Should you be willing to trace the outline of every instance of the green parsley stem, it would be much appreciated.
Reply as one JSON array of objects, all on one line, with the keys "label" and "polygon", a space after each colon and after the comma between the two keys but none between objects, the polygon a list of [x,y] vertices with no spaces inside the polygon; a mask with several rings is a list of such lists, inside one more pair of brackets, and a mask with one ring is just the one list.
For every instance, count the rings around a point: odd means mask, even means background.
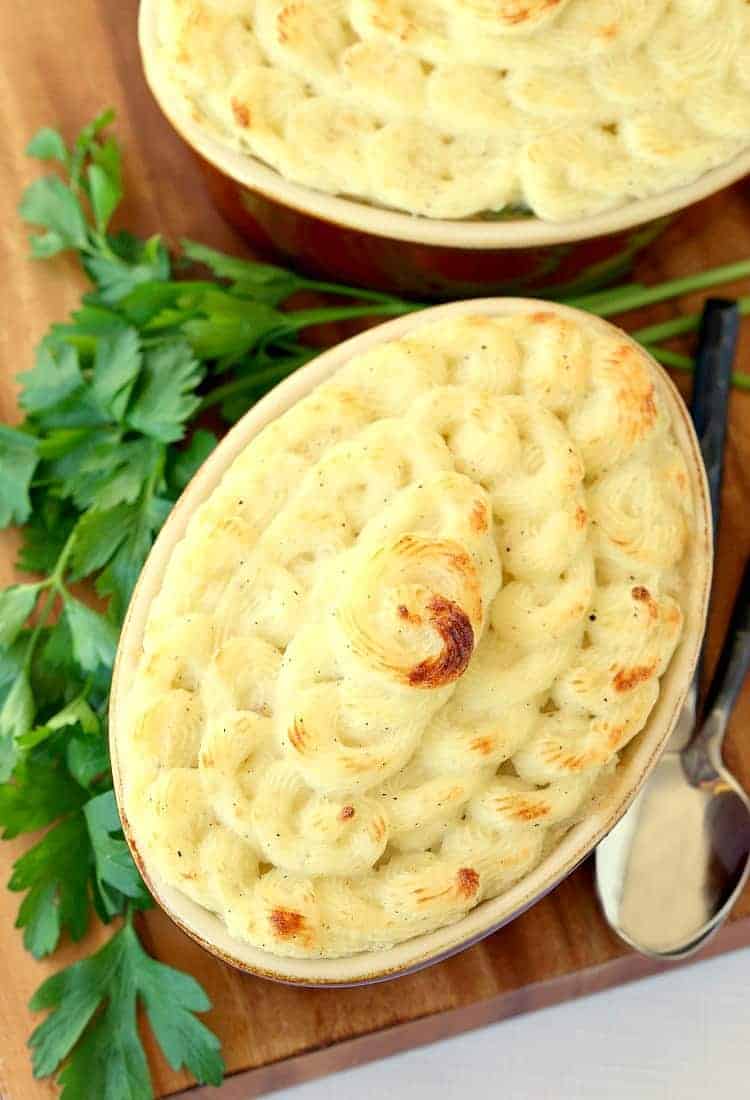
[{"label": "green parsley stem", "polygon": [[694,363],[691,357],[656,345],[643,345],[646,349],[656,360],[664,365],[677,370],[688,372],[692,372],[694,368]]},{"label": "green parsley stem", "polygon": [[[26,674],[29,672],[39,637],[45,627],[54,607],[57,596],[57,591],[47,591],[43,599],[37,622],[29,638],[24,658],[23,669]],[[49,584],[49,580],[41,585],[41,590],[46,590]]]},{"label": "green parsley stem", "polygon": [[[697,330],[700,324],[701,313],[693,313],[675,318],[634,331],[630,335],[635,339],[644,344],[660,343],[661,341],[692,332]],[[741,297],[737,302],[741,315],[745,316],[750,315],[750,297]]]},{"label": "green parsley stem", "polygon": [[41,592],[47,590],[47,594],[43,599],[37,622],[30,636],[24,659],[24,671],[29,671],[39,636],[46,625],[53,610],[58,595],[64,599],[66,592],[63,582],[64,571],[75,540],[76,531],[75,527],[68,537],[59,555],[53,571],[39,586]]},{"label": "green parsley stem", "polygon": [[[641,342],[644,347],[657,361],[670,368],[691,373],[694,369],[694,360],[688,356],[660,346]],[[735,372],[731,377],[732,385],[741,390],[750,391],[750,374]]]},{"label": "green parsley stem", "polygon": [[750,260],[744,260],[677,279],[668,281],[653,287],[633,286],[601,291],[585,296],[566,300],[564,304],[606,317],[654,304],[697,291],[710,289],[723,284],[750,277]]},{"label": "green parsley stem", "polygon": [[[407,304],[401,299],[394,295],[373,290],[341,284],[324,282],[302,278],[299,283],[298,290],[308,290],[356,299],[365,302],[369,301],[373,302]],[[419,305],[415,304],[415,308],[425,308],[425,304]]]},{"label": "green parsley stem", "polygon": [[220,404],[226,399],[242,393],[252,392],[259,389],[265,389],[282,380],[318,353],[316,349],[310,348],[309,355],[299,356],[273,367],[251,373],[231,382],[218,387],[205,396],[201,402],[200,409],[202,411]]},{"label": "green parsley stem", "polygon": [[48,579],[45,583],[55,587],[59,592],[63,587],[63,582],[64,572],[69,558],[72,551],[76,536],[76,527],[74,527],[67,539],[61,551],[54,568]]},{"label": "green parsley stem", "polygon": [[336,322],[363,317],[392,316],[402,316],[425,308],[420,304],[416,304],[395,300],[381,304],[346,307],[325,307],[314,309],[297,310],[284,315],[288,322],[284,327],[289,331],[299,331],[310,326],[332,322]]}]

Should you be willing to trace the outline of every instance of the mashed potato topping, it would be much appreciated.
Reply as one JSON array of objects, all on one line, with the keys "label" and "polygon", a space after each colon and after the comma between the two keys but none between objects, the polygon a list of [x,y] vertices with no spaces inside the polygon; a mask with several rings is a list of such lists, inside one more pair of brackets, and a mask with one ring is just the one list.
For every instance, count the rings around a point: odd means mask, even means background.
[{"label": "mashed potato topping", "polygon": [[683,560],[692,524],[693,500],[684,458],[674,439],[661,381],[642,351],[610,325],[544,310],[501,318],[472,315],[423,325],[407,337],[363,352],[262,431],[235,460],[176,546],[151,613],[118,747],[126,813],[145,867],[223,918],[231,934],[279,955],[336,956],[387,946],[450,923],[526,874],[586,810],[626,744],[644,727],[682,629]]},{"label": "mashed potato topping", "polygon": [[744,0],[158,0],[160,65],[197,120],[233,146],[267,163],[289,180],[317,189],[428,217],[457,219],[519,205],[552,222],[589,215],[690,182],[750,145],[750,5]]}]

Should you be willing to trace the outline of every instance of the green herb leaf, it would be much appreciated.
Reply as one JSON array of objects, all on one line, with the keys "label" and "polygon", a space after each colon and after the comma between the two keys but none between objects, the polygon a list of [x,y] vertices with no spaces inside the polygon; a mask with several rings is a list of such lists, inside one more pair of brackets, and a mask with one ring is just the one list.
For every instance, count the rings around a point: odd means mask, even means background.
[{"label": "green herb leaf", "polygon": [[97,735],[100,731],[100,721],[85,698],[79,696],[47,720],[47,726],[53,731],[74,725],[79,725],[84,733]]},{"label": "green herb leaf", "polygon": [[28,519],[31,509],[29,487],[38,460],[36,439],[28,434],[4,425],[0,425],[0,529],[14,523],[23,523]]},{"label": "green herb leaf", "polygon": [[92,386],[94,396],[101,406],[117,421],[122,421],[134,385],[141,368],[141,356],[138,333],[133,327],[126,327],[103,334],[97,341],[93,371]]},{"label": "green herb leaf", "polygon": [[16,585],[0,591],[0,646],[5,647],[12,645],[35,605],[40,588],[38,584]]},{"label": "green herb leaf", "polygon": [[163,443],[169,443],[181,439],[184,433],[184,423],[196,410],[200,402],[194,391],[201,380],[204,372],[188,345],[182,340],[172,344],[158,347],[147,352],[141,378],[127,419],[131,427]]},{"label": "green herb leaf", "polygon": [[113,555],[126,537],[132,522],[133,506],[127,503],[120,503],[111,508],[90,510],[84,513],[76,526],[76,535],[71,556],[71,578],[75,580],[89,575],[103,568]]},{"label": "green herb leaf", "polygon": [[2,837],[9,840],[20,834],[38,829],[80,808],[86,798],[86,792],[70,778],[63,763],[57,754],[42,750],[30,755],[19,763],[14,773],[12,782],[0,785],[0,825],[3,829]]},{"label": "green herb leaf", "polygon": [[44,233],[32,235],[30,238],[30,249],[32,257],[36,259],[47,259],[66,249],[69,245],[65,238],[58,232],[50,230]]},{"label": "green herb leaf", "polygon": [[132,289],[118,304],[118,309],[127,321],[141,330],[146,330],[165,309],[173,307],[184,292],[183,284],[150,279],[141,283]]},{"label": "green herb leaf", "polygon": [[287,329],[288,322],[285,315],[264,304],[213,292],[210,296],[205,294],[201,306],[207,316],[185,320],[182,324],[182,329],[196,355],[203,359],[218,359],[234,362],[259,345],[273,333],[283,334]]},{"label": "green herb leaf", "polygon": [[53,672],[61,671],[69,674],[76,669],[70,629],[66,620],[63,615],[46,634],[46,641],[41,650],[42,663]]},{"label": "green herb leaf", "polygon": [[0,784],[5,783],[11,776],[16,765],[18,757],[18,747],[11,735],[0,733]]},{"label": "green herb leaf", "polygon": [[65,344],[56,344],[46,340],[39,345],[36,355],[34,368],[30,371],[21,373],[18,377],[22,384],[22,391],[19,400],[23,408],[30,414],[38,413],[51,408],[61,402],[79,390],[83,382],[76,351],[72,346]]},{"label": "green herb leaf", "polygon": [[101,615],[71,596],[66,595],[64,606],[64,616],[71,634],[74,658],[80,667],[86,672],[93,671],[101,664],[108,668],[112,667],[117,644],[117,631],[113,624]]},{"label": "green herb leaf", "polygon": [[[59,247],[55,251],[66,248],[84,250],[89,242],[85,218],[79,202],[74,195],[57,176],[49,176],[35,181],[25,190],[20,206],[21,216],[27,221],[42,226],[50,232],[59,243]],[[45,250],[44,255],[52,254],[50,250]]]},{"label": "green herb leaf", "polygon": [[[59,495],[71,498],[76,507],[82,511],[90,508],[105,509],[122,502],[132,503],[138,498],[145,484],[161,459],[161,448],[149,439],[136,439],[127,443],[122,443],[122,434],[118,429],[107,428],[94,433],[86,433],[82,439],[71,439],[69,448],[45,466],[45,471],[56,482]],[[40,448],[43,454],[49,443],[55,442],[62,446],[66,441],[56,434],[47,438]]]},{"label": "green herb leaf", "polygon": [[80,786],[88,789],[100,780],[109,776],[110,768],[110,759],[106,740],[103,736],[74,733],[67,743],[65,758],[68,771]]},{"label": "green herb leaf", "polygon": [[105,912],[111,917],[122,912],[124,908],[123,897],[130,899],[141,908],[151,905],[150,896],[134,863],[125,840],[112,834],[121,834],[121,825],[113,791],[109,790],[87,802],[84,811],[95,860],[95,876]]},{"label": "green herb leaf", "polygon": [[0,784],[6,783],[14,770],[19,755],[17,738],[33,725],[34,713],[33,697],[31,693],[26,665],[27,640],[24,636],[13,647],[0,651],[0,698],[2,702],[0,709]]},{"label": "green herb leaf", "polygon": [[[33,723],[35,708],[28,675],[26,671],[22,669],[8,693],[0,710],[0,736],[6,735],[16,738],[28,730]],[[0,782],[7,778],[2,776]]]},{"label": "green herb leaf", "polygon": [[48,573],[52,572],[74,524],[75,515],[66,502],[55,497],[46,495],[40,499],[38,495],[34,502],[33,512],[22,529],[22,543],[17,563],[19,569],[29,572]]},{"label": "green herb leaf", "polygon": [[88,167],[88,189],[97,228],[100,233],[104,233],[111,217],[119,204],[122,197],[122,188],[118,177],[105,170],[101,163],[94,163]]},{"label": "green herb leaf", "polygon": [[140,572],[152,545],[154,533],[158,526],[150,511],[138,511],[132,514],[128,526],[126,537],[96,582],[96,590],[101,596],[110,597],[110,609],[115,620],[120,621],[123,617]]},{"label": "green herb leaf", "polygon": [[[144,242],[138,241],[129,234],[119,234],[108,239],[112,253],[83,257],[84,268],[97,286],[101,300],[105,304],[120,304],[138,291],[142,285],[149,285],[169,278],[170,270],[169,254],[158,235]],[[126,311],[122,312],[126,320],[135,321]]]},{"label": "green herb leaf", "polygon": [[79,351],[91,357],[95,354],[98,338],[128,326],[115,310],[103,305],[95,305],[88,302],[79,309],[73,312],[70,324],[56,323],[51,326],[50,337],[56,342],[68,342]]},{"label": "green herb leaf", "polygon": [[200,985],[190,976],[149,958],[138,945],[143,957],[139,987],[150,1025],[171,1067],[176,1070],[184,1066],[201,1082],[217,1086],[222,1083],[224,1068],[218,1040],[193,1014],[208,1011],[211,1005]]},{"label": "green herb leaf", "polygon": [[216,446],[218,440],[214,433],[199,428],[193,434],[189,442],[188,446],[178,451],[174,455],[168,471],[168,481],[176,495],[181,493],[196,472]]},{"label": "green herb leaf", "polygon": [[[52,1010],[31,1036],[34,1074],[39,1077],[54,1073],[64,1060],[70,1057],[58,1080],[63,1087],[61,1100],[86,1100],[94,1095],[99,1100],[152,1100],[147,1064],[137,1029],[136,1002],[142,999],[149,1022],[172,1068],[187,1067],[201,1082],[220,1085],[224,1071],[217,1038],[193,1015],[210,1007],[205,994],[193,979],[151,959],[142,948],[130,923],[126,924],[98,953],[65,969],[43,983],[29,1004],[33,1011]],[[106,1004],[104,1011],[95,1017],[98,1008]]]},{"label": "green herb leaf", "polygon": [[49,127],[44,127],[39,130],[30,141],[26,148],[26,155],[42,160],[55,159],[66,165],[68,161],[68,152],[64,140],[59,132]]},{"label": "green herb leaf", "polygon": [[39,712],[51,721],[77,696],[86,694],[93,685],[99,685],[101,672],[87,676],[75,661],[71,634],[64,614],[52,627],[42,630],[36,644],[30,671],[32,691]]},{"label": "green herb leaf", "polygon": [[219,278],[231,281],[234,285],[233,289],[240,293],[250,295],[255,301],[273,305],[279,304],[305,285],[305,281],[290,270],[273,265],[249,261],[222,253],[192,240],[184,239],[180,242],[186,258],[207,267]]},{"label": "green herb leaf", "polygon": [[67,930],[75,941],[81,939],[88,927],[89,907],[87,883],[89,877],[91,853],[83,814],[75,813],[53,828],[15,863],[9,886],[12,891],[29,891],[20,906],[16,926],[24,929],[24,945],[37,958],[50,953],[57,945],[62,930]]},{"label": "green herb leaf", "polygon": [[99,136],[104,129],[114,121],[115,115],[114,110],[110,108],[103,111],[82,129],[76,139],[73,149],[73,155],[71,159],[70,174],[72,187],[77,189],[81,182],[81,178],[84,166],[88,157],[96,155]]}]

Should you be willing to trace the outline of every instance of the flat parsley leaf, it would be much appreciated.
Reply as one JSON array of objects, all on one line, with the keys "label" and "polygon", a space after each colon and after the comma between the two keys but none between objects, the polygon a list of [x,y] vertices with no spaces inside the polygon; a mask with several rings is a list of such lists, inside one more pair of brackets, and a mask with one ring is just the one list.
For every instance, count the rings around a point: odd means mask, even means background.
[{"label": "flat parsley leaf", "polygon": [[67,929],[74,940],[80,940],[86,932],[89,916],[88,882],[91,866],[91,853],[84,816],[76,813],[60,822],[16,862],[8,886],[13,891],[28,891],[19,909],[16,927],[24,928],[24,945],[37,958],[50,953],[57,945],[62,930]]},{"label": "flat parsley leaf", "polygon": [[31,509],[29,490],[32,477],[38,461],[37,440],[32,436],[5,425],[0,425],[0,529],[13,523],[20,524],[28,519]]},{"label": "flat parsley leaf", "polygon": [[146,1057],[137,1031],[137,1003],[141,1001],[152,1029],[173,1070],[186,1066],[201,1083],[221,1084],[224,1069],[217,1038],[193,1015],[211,1008],[206,995],[194,979],[150,958],[143,949],[129,921],[97,954],[76,963],[45,981],[29,1003],[33,1011],[50,1010],[50,1014],[31,1036],[34,1076],[41,1077],[54,1073],[65,1059],[69,1058],[58,1078],[63,1088],[61,1100],[124,1100],[152,1100]]},{"label": "flat parsley leaf", "polygon": [[88,788],[110,774],[110,761],[107,740],[104,736],[74,732],[67,742],[65,759],[68,770],[81,787]]},{"label": "flat parsley leaf", "polygon": [[79,666],[86,672],[93,671],[101,664],[110,669],[114,661],[118,635],[115,626],[106,618],[70,595],[66,595],[63,614],[71,635],[74,657]]},{"label": "flat parsley leaf", "polygon": [[203,359],[220,359],[228,364],[237,361],[270,337],[272,333],[283,333],[288,322],[288,316],[263,303],[236,297],[229,293],[213,288],[201,296],[199,305],[202,316],[182,320],[181,327],[195,353]]},{"label": "flat parsley leaf", "polygon": [[202,464],[215,447],[218,441],[214,433],[203,429],[198,429],[192,435],[188,446],[178,451],[172,456],[173,460],[169,465],[167,478],[173,492],[177,495],[182,492]]},{"label": "flat parsley leaf", "polygon": [[69,155],[64,140],[59,132],[49,127],[44,127],[37,132],[26,147],[26,155],[44,160],[55,159],[64,164],[68,163]]},{"label": "flat parsley leaf", "polygon": [[58,755],[41,749],[27,757],[16,767],[12,782],[0,785],[0,825],[3,829],[3,838],[10,839],[20,834],[38,829],[81,807],[87,796],[86,792],[70,777]]},{"label": "flat parsley leaf", "polygon": [[110,305],[121,302],[144,284],[150,284],[168,279],[170,275],[170,264],[169,255],[160,237],[156,236],[142,242],[128,233],[121,233],[114,237],[109,237],[110,254],[81,257],[87,273],[98,287],[98,297],[103,304]]},{"label": "flat parsley leaf", "polygon": [[93,371],[92,387],[94,396],[101,406],[118,422],[123,419],[130,395],[141,368],[141,356],[137,331],[132,326],[115,330],[101,335],[97,341]]},{"label": "flat parsley leaf", "polygon": [[104,910],[110,918],[123,911],[123,896],[130,899],[141,908],[150,906],[151,899],[131,855],[127,844],[120,834],[122,828],[113,791],[109,790],[87,802],[84,808],[84,812],[95,861],[95,877]]},{"label": "flat parsley leaf", "polygon": [[88,243],[88,232],[85,218],[79,202],[71,190],[56,176],[49,176],[34,181],[25,191],[19,208],[22,217],[26,220],[44,227],[47,231],[46,235],[32,237],[32,253],[39,257],[52,255],[56,252],[69,248],[78,250],[85,249]]},{"label": "flat parsley leaf", "polygon": [[153,499],[146,508],[141,506],[131,509],[127,517],[122,520],[126,536],[96,582],[96,591],[102,596],[110,596],[110,613],[119,622],[123,617],[139,574],[152,545],[155,534],[162,525],[171,506],[170,502]]},{"label": "flat parsley leaf", "polygon": [[233,285],[232,289],[240,293],[250,295],[255,301],[274,306],[289,298],[293,293],[306,285],[306,281],[289,270],[268,264],[255,262],[224,254],[206,246],[188,239],[180,241],[185,257],[193,262],[205,265],[219,278],[231,281]]},{"label": "flat parsley leaf", "polygon": [[75,580],[89,575],[104,567],[127,536],[132,523],[133,506],[127,503],[120,503],[111,508],[103,509],[93,509],[84,513],[76,526],[76,534],[71,555],[71,579]]},{"label": "flat parsley leaf", "polygon": [[100,145],[98,138],[102,131],[114,120],[115,114],[113,109],[109,108],[99,113],[92,121],[84,126],[78,135],[73,147],[73,153],[70,163],[70,170],[71,182],[76,189],[80,184],[84,165],[88,156],[94,157]]},{"label": "flat parsley leaf", "polygon": [[123,443],[121,432],[113,427],[87,433],[82,437],[70,438],[69,447],[59,433],[46,439],[41,449],[43,455],[57,442],[58,454],[44,465],[45,475],[59,483],[59,496],[70,498],[78,509],[84,511],[90,508],[107,509],[121,502],[132,502],[137,499],[159,460],[162,449],[150,439],[137,439]]},{"label": "flat parsley leaf", "polygon": [[12,586],[0,591],[0,646],[5,647],[12,645],[30,614],[35,605],[40,587],[37,583]]},{"label": "flat parsley leaf", "polygon": [[72,346],[57,343],[47,339],[40,344],[37,350],[34,369],[17,375],[23,386],[19,400],[22,407],[30,414],[39,413],[54,406],[63,401],[78,390],[83,385],[83,377],[80,370],[77,353]]},{"label": "flat parsley leaf", "polygon": [[[47,675],[54,676],[58,673],[62,673],[64,679],[69,681],[77,670],[74,657],[71,634],[65,617],[61,617],[52,627],[45,632],[45,641],[41,649],[39,661],[32,667],[32,671],[36,672],[36,665],[42,665]],[[55,698],[59,698],[60,692],[56,689]]]},{"label": "flat parsley leaf", "polygon": [[[87,174],[89,195],[96,225],[100,233],[104,233],[111,217],[118,205],[122,197],[122,187],[119,169],[119,153],[117,150],[117,159],[116,170],[114,164],[107,165],[106,169],[101,162],[89,165]],[[110,149],[116,148],[109,144]]]},{"label": "flat parsley leaf", "polygon": [[26,647],[27,632],[23,632],[15,644],[9,647],[0,648],[0,703],[4,700],[24,668]]},{"label": "flat parsley leaf", "polygon": [[40,498],[35,494],[32,513],[22,530],[22,545],[18,556],[17,565],[19,569],[29,572],[49,573],[53,570],[75,522],[75,514],[66,501],[47,495]]},{"label": "flat parsley leaf", "polygon": [[29,730],[33,724],[35,712],[35,704],[27,671],[22,668],[9,690],[0,709],[0,783],[5,782],[11,774],[17,755],[15,743],[17,738]]},{"label": "flat parsley leaf", "polygon": [[196,410],[200,402],[194,391],[202,379],[204,371],[188,344],[182,339],[149,350],[146,354],[144,369],[128,417],[131,427],[163,443],[169,443],[181,439],[184,433],[184,423]]}]

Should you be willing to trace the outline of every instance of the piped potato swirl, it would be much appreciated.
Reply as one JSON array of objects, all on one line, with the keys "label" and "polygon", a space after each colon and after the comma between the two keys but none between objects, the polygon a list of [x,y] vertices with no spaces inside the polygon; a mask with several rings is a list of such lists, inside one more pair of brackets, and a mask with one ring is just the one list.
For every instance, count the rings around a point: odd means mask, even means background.
[{"label": "piped potato swirl", "polygon": [[263,162],[294,184],[429,218],[460,219],[521,209],[551,223],[587,217],[693,182],[750,146],[750,8],[745,0],[153,0],[157,10],[159,47],[155,59],[160,81],[198,124],[229,147]]},{"label": "piped potato swirl", "polygon": [[623,749],[645,726],[682,629],[683,561],[693,523],[692,490],[654,367],[626,337],[600,322],[543,310],[499,318],[471,315],[421,326],[410,335],[359,355],[267,427],[237,457],[175,547],[149,617],[119,747],[125,811],[145,868],[220,916],[233,936],[279,955],[332,957],[383,948],[450,923],[527,874],[603,791]]}]

